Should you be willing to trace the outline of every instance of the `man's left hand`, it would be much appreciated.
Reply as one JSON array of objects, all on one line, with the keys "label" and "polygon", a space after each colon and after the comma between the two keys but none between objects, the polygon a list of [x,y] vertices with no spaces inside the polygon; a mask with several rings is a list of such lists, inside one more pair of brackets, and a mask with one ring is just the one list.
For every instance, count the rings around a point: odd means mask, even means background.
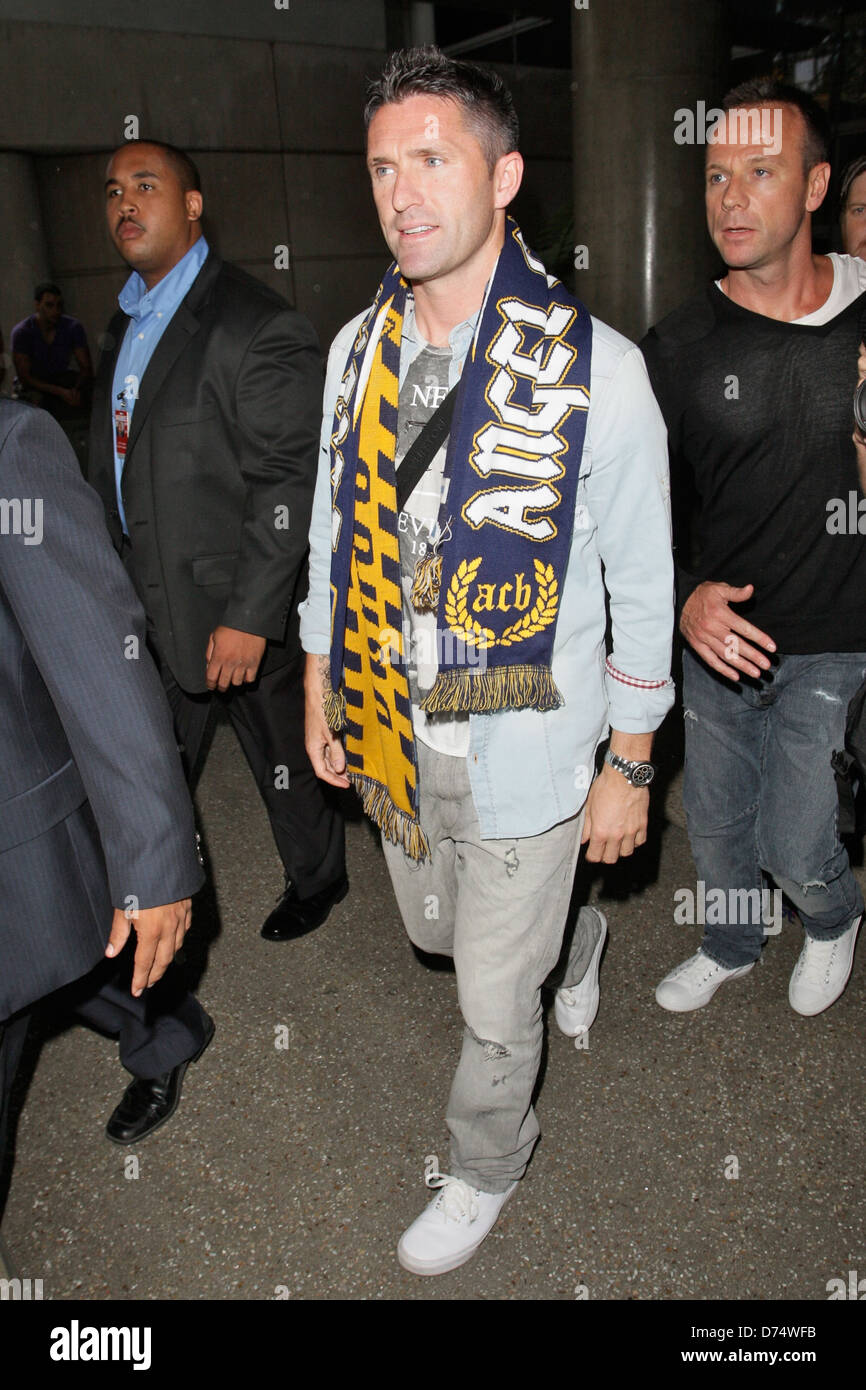
[{"label": "man's left hand", "polygon": [[266,638],[221,625],[214,630],[210,637],[206,653],[206,683],[209,690],[218,689],[223,693],[231,686],[238,686],[255,680],[265,651]]},{"label": "man's left hand", "polygon": [[191,900],[187,898],[167,904],[145,909],[137,909],[130,913],[115,908],[110,936],[105,953],[108,957],[117,956],[123,948],[134,925],[137,940],[131,991],[133,997],[140,997],[145,989],[151,987],[160,979],[180,948],[191,921]]},{"label": "man's left hand", "polygon": [[635,848],[646,843],[649,803],[649,788],[632,786],[622,774],[606,763],[591,786],[587,797],[582,838],[582,844],[587,844],[586,859],[592,862],[615,863],[621,857],[631,856]]}]

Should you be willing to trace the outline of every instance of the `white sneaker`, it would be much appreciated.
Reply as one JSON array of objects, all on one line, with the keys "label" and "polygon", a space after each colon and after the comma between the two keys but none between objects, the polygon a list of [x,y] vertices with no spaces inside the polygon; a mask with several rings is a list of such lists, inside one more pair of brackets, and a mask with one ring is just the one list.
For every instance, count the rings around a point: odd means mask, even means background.
[{"label": "white sneaker", "polygon": [[449,1175],[442,1175],[435,1169],[424,1174],[427,1187],[441,1189],[438,1195],[404,1233],[397,1247],[398,1260],[405,1269],[417,1275],[437,1275],[458,1267],[470,1259],[493,1227],[504,1204],[518,1185],[515,1181],[503,1193],[491,1193],[470,1187],[465,1181]]},{"label": "white sneaker", "polygon": [[560,987],[555,994],[554,1010],[556,1021],[560,1029],[566,1036],[575,1037],[588,1031],[595,1019],[599,1005],[599,970],[601,957],[607,935],[607,922],[604,914],[598,908],[589,908],[600,924],[599,935],[586,971],[581,981],[570,987]]},{"label": "white sneaker", "polygon": [[741,977],[753,969],[754,960],[741,967],[726,968],[716,963],[701,949],[696,954],[673,969],[657,986],[655,996],[659,1005],[669,1011],[684,1012],[698,1009],[707,1004],[721,985],[730,980]]},{"label": "white sneaker", "polygon": [[789,986],[789,1001],[793,1009],[803,1016],[814,1016],[829,1007],[844,991],[852,969],[855,942],[862,918],[858,917],[841,937],[831,941],[821,941],[808,937],[792,974]]}]

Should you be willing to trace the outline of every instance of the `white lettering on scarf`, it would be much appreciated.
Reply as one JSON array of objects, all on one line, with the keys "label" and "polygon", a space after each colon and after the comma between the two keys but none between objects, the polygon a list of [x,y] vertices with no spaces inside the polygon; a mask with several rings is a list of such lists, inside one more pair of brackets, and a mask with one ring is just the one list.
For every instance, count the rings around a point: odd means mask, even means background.
[{"label": "white lettering on scarf", "polygon": [[[574,359],[574,350],[561,341],[553,341],[542,364],[543,341],[529,357],[519,351],[524,341],[523,324],[544,331],[546,341],[559,339],[572,322],[576,311],[564,305],[555,305],[549,313],[515,299],[504,299],[498,306],[507,321],[489,350],[489,359],[498,367],[486,395],[496,417],[478,433],[469,462],[482,477],[501,472],[531,482],[544,484],[563,475],[565,470],[556,458],[567,442],[557,433],[573,408],[588,408],[588,393],[581,387],[560,384]],[[530,521],[525,512],[555,508],[562,494],[547,485],[508,488],[499,486],[476,493],[463,507],[464,520],[476,529],[488,522],[539,541],[555,536],[557,527],[547,517]],[[534,382],[531,407],[521,406],[511,401],[519,376]]]}]

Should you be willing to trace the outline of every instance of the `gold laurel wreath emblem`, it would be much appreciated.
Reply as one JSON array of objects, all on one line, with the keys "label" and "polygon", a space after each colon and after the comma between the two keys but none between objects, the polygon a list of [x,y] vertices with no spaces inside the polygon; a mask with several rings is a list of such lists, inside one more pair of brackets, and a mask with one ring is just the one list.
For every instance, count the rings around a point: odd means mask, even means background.
[{"label": "gold laurel wreath emblem", "polygon": [[499,639],[500,644],[506,646],[526,639],[538,633],[551,624],[555,619],[558,607],[558,584],[554,576],[553,565],[544,565],[537,557],[534,562],[537,591],[537,599],[530,612],[504,630]]},{"label": "gold laurel wreath emblem", "polygon": [[483,627],[469,614],[466,601],[470,586],[474,581],[483,557],[479,556],[472,561],[461,560],[451,579],[445,601],[445,619],[450,630],[467,644],[474,644],[483,649],[496,642],[495,633],[490,629]]},{"label": "gold laurel wreath emblem", "polygon": [[504,629],[499,637],[489,628],[484,627],[468,612],[467,599],[470,587],[474,582],[483,557],[478,557],[471,561],[461,561],[451,579],[445,601],[445,619],[450,630],[468,644],[474,644],[483,649],[497,644],[505,646],[528,639],[548,626],[555,620],[558,608],[558,584],[554,576],[553,566],[534,559],[537,599],[529,613]]}]

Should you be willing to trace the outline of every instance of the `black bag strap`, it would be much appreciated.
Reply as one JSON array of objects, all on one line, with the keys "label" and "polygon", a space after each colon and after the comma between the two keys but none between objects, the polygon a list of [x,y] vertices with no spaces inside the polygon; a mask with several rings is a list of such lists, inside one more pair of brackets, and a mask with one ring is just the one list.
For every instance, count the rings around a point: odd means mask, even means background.
[{"label": "black bag strap", "polygon": [[831,764],[835,773],[839,802],[839,829],[841,834],[854,834],[859,830],[863,817],[864,792],[866,788],[866,681],[864,681],[850,700],[847,710],[844,749],[832,752]]},{"label": "black bag strap", "polygon": [[851,835],[856,832],[858,823],[856,793],[856,763],[847,751],[834,751],[831,757],[831,764],[834,771],[839,802],[838,825],[839,832],[844,835]]},{"label": "black bag strap", "polygon": [[458,382],[451,389],[426,423],[399,465],[396,478],[397,510],[401,511],[437,452],[449,434],[454,410]]}]

